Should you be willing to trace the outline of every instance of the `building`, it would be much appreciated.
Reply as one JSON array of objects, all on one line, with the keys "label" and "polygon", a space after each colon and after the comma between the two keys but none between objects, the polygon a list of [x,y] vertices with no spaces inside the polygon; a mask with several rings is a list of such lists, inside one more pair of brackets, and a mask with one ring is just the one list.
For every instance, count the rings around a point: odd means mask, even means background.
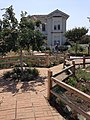
[{"label": "building", "polygon": [[66,30],[66,22],[69,16],[69,15],[66,14],[57,9],[57,10],[54,11],[47,15],[34,15],[31,17],[35,20],[40,20],[42,24],[41,25],[39,29],[47,38],[47,45],[52,48],[56,48],[55,47],[57,44],[59,45],[63,45],[64,44],[66,40],[64,36],[64,34]]}]

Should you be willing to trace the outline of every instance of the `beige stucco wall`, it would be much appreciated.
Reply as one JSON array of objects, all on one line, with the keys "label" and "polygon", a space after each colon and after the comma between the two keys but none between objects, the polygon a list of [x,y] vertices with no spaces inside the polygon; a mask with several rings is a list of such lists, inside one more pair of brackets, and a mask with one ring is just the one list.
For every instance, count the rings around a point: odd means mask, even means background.
[{"label": "beige stucco wall", "polygon": [[[66,14],[58,10],[56,10],[47,15],[38,15],[34,16],[36,17],[43,23],[45,23],[45,31],[42,31],[42,27],[40,31],[47,36],[47,45],[50,47],[54,48],[55,47],[54,43],[55,45],[55,41],[61,41],[59,42],[61,46],[62,45],[65,43],[66,39],[64,36],[64,35],[66,31],[66,21],[69,16]],[[54,26],[54,25],[59,26],[57,25],[60,24],[60,30],[58,30],[58,26],[57,29],[55,31]]]},{"label": "beige stucco wall", "polygon": [[[47,19],[47,30],[46,31],[47,31],[47,43],[48,43],[48,46],[51,46],[51,45],[54,46],[54,41],[56,36],[60,38],[58,40],[60,40],[60,45],[61,45],[65,43],[65,37],[64,37],[64,34],[66,30],[66,19],[64,19],[63,17],[52,17]],[[60,30],[54,30],[54,25],[56,24],[57,25],[60,24]],[[60,36],[60,37],[59,36]],[[57,40],[57,39],[56,40]]]}]

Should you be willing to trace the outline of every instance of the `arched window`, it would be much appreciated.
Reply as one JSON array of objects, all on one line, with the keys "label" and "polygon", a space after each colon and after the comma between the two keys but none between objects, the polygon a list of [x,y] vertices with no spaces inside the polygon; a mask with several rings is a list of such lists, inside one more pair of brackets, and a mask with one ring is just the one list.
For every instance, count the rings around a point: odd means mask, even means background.
[{"label": "arched window", "polygon": [[58,30],[60,30],[60,24],[58,24]]},{"label": "arched window", "polygon": [[54,30],[56,30],[56,25],[54,25]]},{"label": "arched window", "polygon": [[42,31],[45,31],[45,24],[43,22],[42,27]]}]

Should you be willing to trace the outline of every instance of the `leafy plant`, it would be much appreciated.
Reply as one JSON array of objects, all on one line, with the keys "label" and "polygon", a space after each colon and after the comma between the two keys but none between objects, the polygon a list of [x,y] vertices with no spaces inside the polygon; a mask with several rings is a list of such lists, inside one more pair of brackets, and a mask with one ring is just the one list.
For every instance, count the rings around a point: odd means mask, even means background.
[{"label": "leafy plant", "polygon": [[70,77],[67,82],[68,84],[74,87],[76,86],[77,82],[76,78],[74,77]]},{"label": "leafy plant", "polygon": [[16,67],[10,72],[5,73],[3,77],[6,79],[9,78],[13,78],[11,79],[16,80],[20,81],[18,80],[24,81],[28,81],[36,79],[39,75],[39,71],[36,69],[35,68],[33,69],[30,68],[26,69],[23,70],[23,75],[21,69],[22,68]]},{"label": "leafy plant", "polygon": [[82,85],[81,84],[80,89],[81,91],[87,93],[85,92],[90,92],[90,88],[86,87],[88,86]]},{"label": "leafy plant", "polygon": [[76,99],[77,103],[81,103],[82,102],[80,98],[78,98]]},{"label": "leafy plant", "polygon": [[33,70],[31,71],[33,75],[33,76],[37,77],[39,75],[39,71],[38,70],[34,68],[35,69],[31,69]]},{"label": "leafy plant", "polygon": [[77,54],[77,47],[78,49],[77,45],[79,44],[76,44],[80,41],[81,41],[82,36],[86,35],[86,34],[88,31],[89,30],[83,27],[82,28],[78,27],[79,28],[73,28],[72,30],[68,30],[65,34],[65,37],[69,40],[74,42],[75,44],[75,54]]},{"label": "leafy plant", "polygon": [[77,78],[79,79],[83,79],[85,81],[90,81],[90,73],[85,71],[86,70],[78,69],[76,73]]},{"label": "leafy plant", "polygon": [[7,71],[9,72],[4,73],[3,78],[5,79],[10,78],[11,74],[11,72]]}]

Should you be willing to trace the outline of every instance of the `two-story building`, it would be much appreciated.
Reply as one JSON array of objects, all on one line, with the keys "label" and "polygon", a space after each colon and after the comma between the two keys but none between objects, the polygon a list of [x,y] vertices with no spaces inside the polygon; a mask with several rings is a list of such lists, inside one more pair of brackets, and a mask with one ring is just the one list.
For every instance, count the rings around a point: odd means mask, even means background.
[{"label": "two-story building", "polygon": [[47,15],[32,15],[32,18],[36,20],[40,20],[42,24],[41,25],[40,30],[47,38],[47,45],[52,48],[56,48],[55,47],[57,44],[59,45],[63,45],[64,44],[66,40],[64,36],[64,34],[66,31],[66,22],[69,16],[70,15],[65,14],[65,13],[60,11],[60,9],[59,11],[58,9],[54,11]]}]

